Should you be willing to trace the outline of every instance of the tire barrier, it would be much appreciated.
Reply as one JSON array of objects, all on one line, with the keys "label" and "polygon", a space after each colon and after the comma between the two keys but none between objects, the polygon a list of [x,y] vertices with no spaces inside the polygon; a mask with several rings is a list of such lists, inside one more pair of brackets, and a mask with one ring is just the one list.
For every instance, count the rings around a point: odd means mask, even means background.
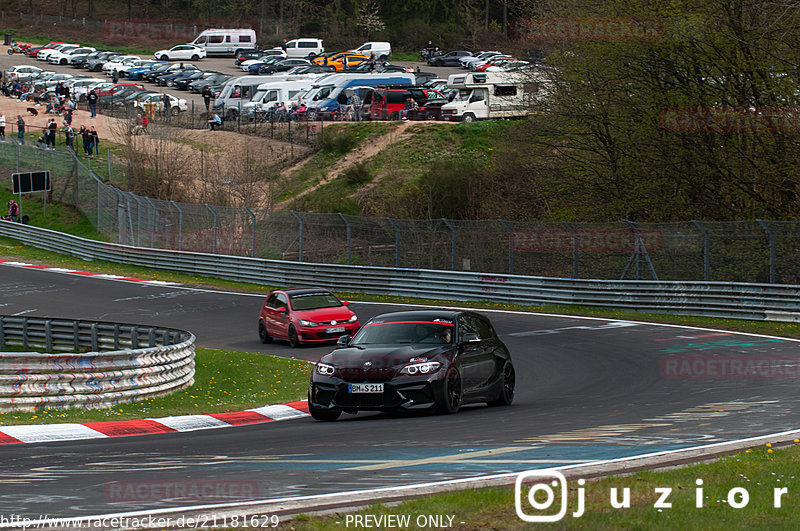
[{"label": "tire barrier", "polygon": [[185,331],[160,327],[51,318],[0,316],[0,411],[34,411],[44,408],[73,408],[96,409],[172,393],[193,384],[195,371],[194,352],[195,335]]}]

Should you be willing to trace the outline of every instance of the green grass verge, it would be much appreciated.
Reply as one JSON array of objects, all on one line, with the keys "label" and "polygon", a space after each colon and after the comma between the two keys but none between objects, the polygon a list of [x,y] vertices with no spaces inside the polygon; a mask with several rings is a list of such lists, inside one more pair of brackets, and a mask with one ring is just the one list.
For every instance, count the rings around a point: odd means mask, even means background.
[{"label": "green grass verge", "polygon": [[[585,514],[573,518],[572,513],[577,510],[579,492],[576,480],[569,482],[568,510],[567,517],[547,529],[794,529],[800,520],[800,505],[796,503],[796,491],[800,486],[800,447],[796,446],[783,449],[760,447],[706,463],[671,470],[643,472],[628,476],[606,478],[596,481],[588,481],[584,487]],[[451,529],[496,529],[509,530],[534,528],[537,524],[524,523],[516,514],[513,488],[488,488],[449,493],[411,500],[392,506],[376,504],[350,515],[338,514],[323,516],[301,515],[286,525],[297,530],[337,530],[356,527],[356,516],[378,518],[388,515],[410,518],[410,528],[434,528],[417,524],[428,522],[431,516],[453,517]],[[731,506],[728,495],[734,489],[745,489],[750,497],[747,506],[738,509]],[[610,491],[616,487],[620,502],[627,488],[630,493],[630,508],[613,508],[610,504]],[[655,488],[672,488],[668,501],[672,508],[654,508],[660,496]],[[780,508],[774,507],[774,492],[776,488],[788,488]],[[703,507],[695,506],[699,488]],[[557,512],[558,500],[551,509],[544,515]],[[731,499],[738,504],[742,499],[737,494]],[[695,483],[699,478],[704,482],[701,487]],[[529,507],[526,514],[536,514]],[[542,494],[537,500],[545,500]]]},{"label": "green grass verge", "polygon": [[61,423],[68,422],[87,422],[162,417],[176,415],[235,411],[305,399],[311,367],[309,362],[256,353],[198,348],[196,352],[196,366],[195,383],[190,387],[167,396],[152,398],[104,409],[88,410],[73,409],[65,410],[47,409],[31,413],[11,412],[0,413],[0,425]]}]

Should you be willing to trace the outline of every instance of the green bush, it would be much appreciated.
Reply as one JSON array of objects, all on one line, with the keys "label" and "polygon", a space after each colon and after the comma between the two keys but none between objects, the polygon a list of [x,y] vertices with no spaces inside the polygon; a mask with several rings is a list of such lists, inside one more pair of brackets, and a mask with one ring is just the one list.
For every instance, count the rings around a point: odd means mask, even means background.
[{"label": "green bush", "polygon": [[357,131],[353,128],[327,127],[321,131],[318,139],[319,147],[323,152],[333,153],[342,155],[347,153],[356,147],[359,141]]},{"label": "green bush", "polygon": [[357,185],[362,185],[372,181],[372,174],[364,161],[353,165],[349,168],[342,172],[341,176],[348,184]]}]

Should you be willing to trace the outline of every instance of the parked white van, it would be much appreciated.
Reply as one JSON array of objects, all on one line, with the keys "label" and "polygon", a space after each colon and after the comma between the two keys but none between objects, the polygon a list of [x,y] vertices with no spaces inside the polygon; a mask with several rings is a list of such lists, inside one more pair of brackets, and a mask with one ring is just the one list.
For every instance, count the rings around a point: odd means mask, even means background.
[{"label": "parked white van", "polygon": [[305,58],[317,56],[322,54],[325,52],[322,39],[306,38],[302,38],[289,41],[287,41],[285,49],[288,58]]},{"label": "parked white van", "polygon": [[349,51],[367,56],[374,54],[377,60],[385,61],[391,58],[392,50],[389,42],[366,42],[357,48]]},{"label": "parked white van", "polygon": [[259,84],[256,93],[250,101],[242,106],[241,112],[243,117],[247,117],[257,113],[265,111],[275,104],[285,104],[288,108],[293,101],[298,101],[298,96],[303,92],[309,89],[315,82],[313,78],[294,81],[275,81]]},{"label": "parked white van", "polygon": [[241,51],[256,50],[256,35],[254,29],[209,29],[203,31],[191,44],[205,49],[208,56],[215,55],[238,55]]},{"label": "parked white van", "polygon": [[293,81],[307,79],[313,79],[313,77],[308,75],[287,75],[283,76],[267,75],[260,75],[258,76],[248,75],[233,78],[226,83],[219,95],[214,101],[213,110],[219,114],[224,119],[236,119],[241,113],[242,108],[254,97],[258,90],[258,86],[264,83],[271,82]]}]

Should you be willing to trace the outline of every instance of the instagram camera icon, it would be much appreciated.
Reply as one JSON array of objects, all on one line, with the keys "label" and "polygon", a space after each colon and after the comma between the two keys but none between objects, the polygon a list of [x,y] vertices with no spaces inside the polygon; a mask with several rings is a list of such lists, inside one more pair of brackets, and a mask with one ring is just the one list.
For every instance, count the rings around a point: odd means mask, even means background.
[{"label": "instagram camera icon", "polygon": [[[520,473],[516,478],[515,487],[515,507],[518,517],[522,520],[528,522],[555,522],[560,520],[565,516],[567,509],[567,484],[565,476],[560,472],[553,470],[535,470]],[[553,506],[556,496],[556,489],[560,489],[560,504],[559,511],[554,514],[527,514],[523,509],[523,503],[537,511],[546,511]],[[534,481],[526,494],[522,494],[528,487],[523,483]]]}]

